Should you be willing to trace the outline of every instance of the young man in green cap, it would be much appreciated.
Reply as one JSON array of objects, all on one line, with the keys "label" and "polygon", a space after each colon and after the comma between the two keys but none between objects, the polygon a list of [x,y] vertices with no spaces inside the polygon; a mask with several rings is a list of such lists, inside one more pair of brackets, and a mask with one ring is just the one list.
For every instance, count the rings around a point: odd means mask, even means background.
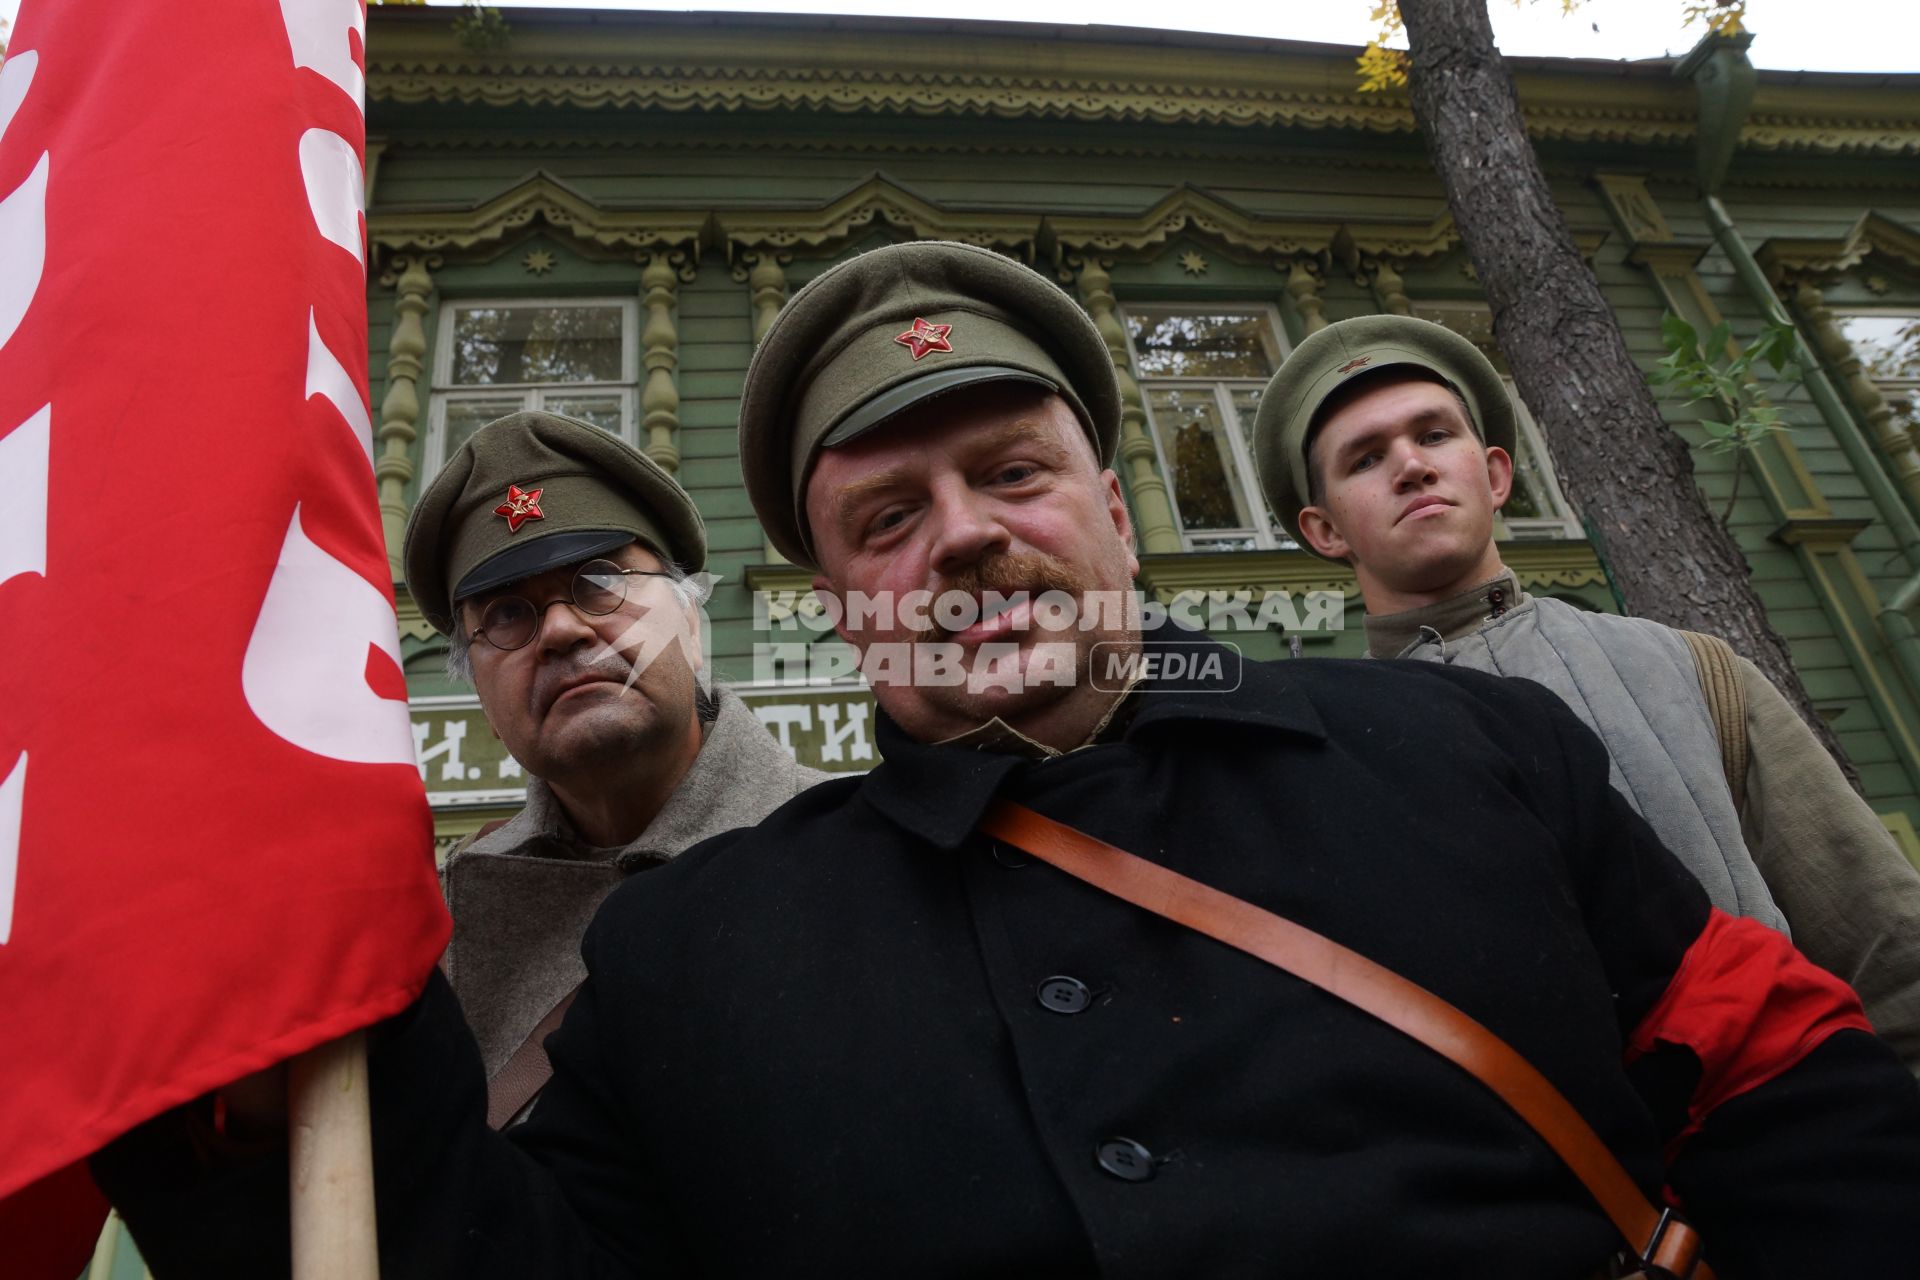
[{"label": "young man in green cap", "polygon": [[[1511,490],[1516,422],[1503,382],[1486,356],[1468,340],[1427,320],[1384,314],[1340,321],[1308,337],[1279,370],[1262,399],[1255,434],[1260,475],[1271,506],[1310,550],[1352,564],[1367,607],[1365,625],[1371,657],[1416,659],[1537,681],[1557,693],[1607,744],[1614,784],[1704,886],[1717,907],[1786,929],[1809,957],[1857,987],[1876,1030],[1920,1073],[1920,877],[1793,710],[1753,664],[1717,644],[1641,619],[1594,613],[1524,592],[1494,542],[1494,517]],[[1722,672],[1718,709],[1707,700],[1716,664]]]},{"label": "young man in green cap", "polygon": [[431,624],[448,637],[450,671],[473,684],[488,723],[529,777],[522,812],[455,847],[443,874],[455,931],[442,963],[479,1042],[495,1120],[521,1113],[545,1074],[539,1044],[584,975],[578,941],[601,901],[627,875],[662,863],[709,836],[753,823],[825,775],[798,765],[731,691],[707,687],[701,674],[700,617],[706,532],[692,502],[672,477],[638,450],[593,425],[549,413],[525,411],[487,424],[460,446],[435,475],[413,510],[405,541],[406,583]]},{"label": "young man in green cap", "polygon": [[[556,1074],[539,1108],[509,1141],[478,1124],[475,1070],[437,1070],[464,1034],[439,985],[377,1038],[371,1077],[383,1263],[405,1276],[1592,1276],[1620,1244],[1618,1232],[1550,1147],[1471,1074],[1380,1020],[1180,923],[1048,866],[1030,832],[985,829],[1013,801],[1341,941],[1477,1016],[1541,1070],[1618,1152],[1636,1200],[1670,1183],[1703,1228],[1722,1280],[1778,1274],[1888,1274],[1911,1261],[1908,1223],[1920,1193],[1920,1090],[1859,1017],[1857,1000],[1764,927],[1720,915],[1609,786],[1600,745],[1543,690],[1442,668],[1331,662],[1223,664],[1218,676],[1108,679],[1107,654],[1233,656],[1207,639],[1105,604],[1135,569],[1126,506],[1112,470],[1120,406],[1108,349],[1079,306],[1035,271],[970,245],[923,243],[875,249],[826,271],[794,296],[761,341],[742,402],[742,464],[762,525],[790,560],[814,567],[862,659],[893,645],[915,659],[876,682],[883,762],[866,777],[822,783],[755,826],[711,841],[611,895],[583,942],[589,977],[551,1044]],[[187,1195],[137,1195],[137,1136],[96,1168],[161,1278],[224,1248],[219,1276],[274,1263],[270,1195],[228,1167]],[[930,621],[899,596],[932,597]],[[1388,731],[1410,712],[1422,732]]]}]

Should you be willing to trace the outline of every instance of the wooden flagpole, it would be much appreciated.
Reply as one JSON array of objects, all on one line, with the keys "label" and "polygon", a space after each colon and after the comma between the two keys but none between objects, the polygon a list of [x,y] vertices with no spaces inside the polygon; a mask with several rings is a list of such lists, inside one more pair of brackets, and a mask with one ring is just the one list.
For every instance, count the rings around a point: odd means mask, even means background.
[{"label": "wooden flagpole", "polygon": [[292,1256],[292,1280],[377,1280],[378,1271],[365,1033],[356,1032],[295,1057],[289,1064],[288,1103]]}]

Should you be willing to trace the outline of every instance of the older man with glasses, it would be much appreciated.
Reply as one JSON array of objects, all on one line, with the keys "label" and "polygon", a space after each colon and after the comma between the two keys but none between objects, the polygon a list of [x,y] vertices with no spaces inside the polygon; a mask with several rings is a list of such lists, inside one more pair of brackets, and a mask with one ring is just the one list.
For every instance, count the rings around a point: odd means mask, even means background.
[{"label": "older man with glasses", "polygon": [[490,1120],[497,1126],[525,1114],[548,1072],[542,1044],[584,976],[579,939],[602,900],[627,874],[656,866],[711,835],[751,824],[825,775],[799,766],[730,691],[712,689],[702,667],[700,613],[706,532],[693,504],[673,478],[646,456],[597,427],[558,415],[528,411],[489,423],[458,449],[421,496],[407,530],[406,583],[431,624],[448,636],[448,670],[475,687],[488,725],[530,777],[524,810],[455,848],[443,873],[455,930],[443,964],[479,1041],[488,1078]]}]

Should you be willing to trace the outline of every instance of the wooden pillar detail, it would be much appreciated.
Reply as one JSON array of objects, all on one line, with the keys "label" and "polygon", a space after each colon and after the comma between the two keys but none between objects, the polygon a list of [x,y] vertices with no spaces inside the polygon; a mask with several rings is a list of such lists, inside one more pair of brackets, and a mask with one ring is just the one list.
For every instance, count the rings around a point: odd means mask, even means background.
[{"label": "wooden pillar detail", "polygon": [[1373,264],[1372,282],[1378,301],[1385,313],[1404,316],[1411,314],[1411,302],[1405,291],[1404,278],[1392,262],[1382,259]]},{"label": "wooden pillar detail", "polygon": [[1920,454],[1912,437],[1894,415],[1892,408],[1867,374],[1818,287],[1803,279],[1793,290],[1793,303],[1807,322],[1807,330],[1822,357],[1835,372],[1865,422],[1870,436],[1890,463],[1903,486],[1911,496],[1920,497]]},{"label": "wooden pillar detail", "polygon": [[1327,326],[1323,303],[1319,293],[1321,281],[1313,265],[1305,259],[1293,259],[1288,266],[1287,292],[1302,318],[1304,334],[1309,335]]},{"label": "wooden pillar detail", "polygon": [[641,337],[645,380],[641,395],[643,451],[670,474],[677,473],[680,455],[677,443],[679,396],[675,380],[678,358],[679,337],[673,316],[684,254],[660,252],[647,255],[641,279],[647,318]]},{"label": "wooden pillar detail", "polygon": [[[787,257],[768,250],[742,256],[747,269],[744,278],[748,286],[751,306],[753,343],[756,349],[767,333],[788,297],[789,287],[784,268]],[[763,564],[785,564],[790,562],[769,540],[763,537]],[[737,267],[736,278],[741,278]]]},{"label": "wooden pillar detail", "polygon": [[1155,467],[1155,450],[1146,429],[1146,416],[1141,391],[1131,372],[1124,329],[1119,321],[1109,272],[1098,259],[1090,258],[1078,263],[1078,284],[1084,303],[1110,352],[1119,386],[1121,403],[1121,428],[1118,454],[1119,474],[1127,488],[1139,526],[1140,550],[1145,554],[1176,553],[1183,549],[1165,482]]},{"label": "wooden pillar detail", "polygon": [[419,433],[421,402],[418,386],[423,374],[426,342],[423,318],[429,309],[433,283],[429,270],[441,265],[438,256],[416,255],[393,259],[381,281],[396,287],[395,318],[389,344],[386,393],[381,405],[374,464],[377,493],[390,569],[396,582],[403,578],[402,549],[408,513],[404,489],[415,473],[409,452]]},{"label": "wooden pillar detail", "polygon": [[753,342],[758,346],[786,301],[789,289],[781,256],[768,252],[750,256],[747,260],[750,265],[746,277],[750,292],[753,320]]}]

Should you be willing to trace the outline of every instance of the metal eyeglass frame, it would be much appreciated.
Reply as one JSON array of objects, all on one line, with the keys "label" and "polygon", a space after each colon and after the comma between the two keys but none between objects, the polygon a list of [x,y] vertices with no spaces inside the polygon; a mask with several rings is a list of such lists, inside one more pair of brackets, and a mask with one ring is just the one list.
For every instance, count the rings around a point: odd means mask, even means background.
[{"label": "metal eyeglass frame", "polygon": [[485,624],[472,631],[468,641],[484,640],[491,647],[503,652],[514,652],[532,642],[542,629],[547,611],[555,604],[567,604],[586,617],[600,617],[614,613],[627,599],[624,581],[619,596],[607,608],[599,610],[589,608],[578,599],[579,586],[591,568],[597,577],[620,577],[643,576],[669,578],[673,576],[669,571],[624,568],[611,561],[596,558],[580,565],[570,580],[568,594],[538,604],[524,596],[504,595],[493,597],[482,612],[483,619],[496,605],[515,600],[521,601],[532,611],[533,625],[525,639],[514,645],[503,645],[487,633]]}]

